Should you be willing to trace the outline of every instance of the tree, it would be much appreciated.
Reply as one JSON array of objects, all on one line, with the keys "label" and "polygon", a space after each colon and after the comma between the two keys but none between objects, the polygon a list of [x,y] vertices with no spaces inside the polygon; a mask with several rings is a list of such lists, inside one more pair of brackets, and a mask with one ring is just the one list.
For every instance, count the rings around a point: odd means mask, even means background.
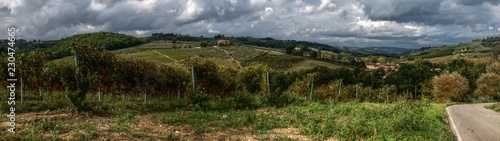
[{"label": "tree", "polygon": [[404,56],[400,56],[400,61],[406,61],[406,57]]},{"label": "tree", "polygon": [[382,56],[378,58],[377,57],[377,62],[383,63],[387,62],[387,58]]},{"label": "tree", "polygon": [[481,76],[477,81],[477,88],[475,92],[474,91],[475,95],[480,96],[500,96],[500,76],[494,73],[488,73],[481,75]]},{"label": "tree", "polygon": [[261,64],[254,64],[256,65],[251,65],[244,68],[240,70],[236,76],[237,85],[238,89],[244,90],[251,93],[256,93],[260,90],[263,89],[260,84],[267,80],[263,80],[261,76],[266,73],[266,70],[269,70],[268,66]]},{"label": "tree", "polygon": [[294,49],[293,47],[287,47],[286,50],[286,54],[292,54]]},{"label": "tree", "polygon": [[173,39],[172,37],[172,42],[174,45],[175,46],[177,42],[177,38],[175,36]]},{"label": "tree", "polygon": [[292,55],[301,56],[303,55],[303,51],[299,50],[293,50],[292,53]]},{"label": "tree", "polygon": [[456,101],[460,101],[464,100],[466,94],[469,88],[467,79],[456,72],[451,73],[447,72],[445,72],[439,76],[435,76],[432,81],[433,81],[434,89],[434,93],[436,101],[441,102],[450,101],[448,100]]},{"label": "tree", "polygon": [[44,67],[45,63],[46,65],[47,59],[44,53],[40,51],[34,51],[29,53],[26,57],[23,55],[20,57],[22,61],[23,59],[22,66],[19,67],[22,71],[21,77],[22,76],[26,78],[27,85],[31,87],[31,89],[34,89],[41,90],[42,87],[44,82],[45,77],[44,79],[45,72]]},{"label": "tree", "polygon": [[494,73],[498,75],[500,75],[500,63],[499,61],[495,61],[493,62],[486,67],[486,71],[490,73]]},{"label": "tree", "polygon": [[318,52],[314,51],[310,51],[310,55],[309,53],[310,57],[315,58],[319,57],[318,56]]}]

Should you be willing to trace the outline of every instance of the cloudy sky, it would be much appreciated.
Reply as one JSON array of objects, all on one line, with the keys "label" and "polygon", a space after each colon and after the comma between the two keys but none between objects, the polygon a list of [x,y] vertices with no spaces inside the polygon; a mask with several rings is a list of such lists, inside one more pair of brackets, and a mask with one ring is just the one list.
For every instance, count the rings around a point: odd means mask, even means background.
[{"label": "cloudy sky", "polygon": [[0,33],[0,38],[7,38],[7,28],[13,26],[18,28],[17,38],[31,39],[58,39],[81,33],[101,31],[117,32],[137,36],[148,36],[156,32],[189,34],[193,36],[223,34],[230,36],[272,37],[276,39],[304,40],[343,46],[391,46],[411,48],[449,44],[455,44],[486,36],[500,36],[500,0],[306,0],[216,0],[212,1],[202,0],[29,0],[1,0],[0,5],[0,29],[5,29],[4,34]]}]

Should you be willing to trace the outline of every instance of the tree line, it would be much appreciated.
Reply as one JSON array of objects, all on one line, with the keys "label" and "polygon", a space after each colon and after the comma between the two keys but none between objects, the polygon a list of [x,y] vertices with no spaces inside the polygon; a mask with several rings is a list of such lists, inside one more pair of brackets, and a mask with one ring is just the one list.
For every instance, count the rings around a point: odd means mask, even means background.
[{"label": "tree line", "polygon": [[[41,51],[33,51],[28,54],[21,55],[18,60],[23,62],[18,66],[20,76],[24,81],[24,89],[34,91],[57,91],[93,93],[99,92],[120,95],[137,95],[143,93],[159,96],[163,95],[174,96],[181,95],[186,99],[200,101],[220,97],[231,97],[240,92],[245,92],[250,94],[268,96],[271,103],[291,101],[289,99],[301,99],[326,100],[331,99],[343,101],[356,100],[372,102],[391,101],[399,99],[431,99],[439,101],[451,100],[456,101],[466,101],[475,97],[483,96],[499,98],[500,66],[498,61],[493,61],[488,64],[474,64],[465,60],[455,60],[446,65],[441,64],[441,70],[436,69],[439,65],[423,60],[416,60],[412,63],[403,63],[398,71],[393,72],[385,78],[386,72],[380,69],[368,73],[362,68],[347,68],[331,69],[324,67],[316,67],[312,69],[294,72],[286,72],[271,68],[264,64],[254,64],[238,70],[230,69],[217,65],[212,62],[197,58],[193,58],[186,61],[185,66],[156,65],[150,62],[120,58],[106,50],[94,47],[80,46],[72,49],[76,54],[77,69],[73,62],[52,63],[48,61],[47,55]],[[1,64],[3,72],[0,77],[5,81],[7,77],[6,64]],[[193,75],[195,84],[194,91],[191,75]],[[7,56],[3,53],[2,58]],[[6,85],[6,81],[1,82]]]}]

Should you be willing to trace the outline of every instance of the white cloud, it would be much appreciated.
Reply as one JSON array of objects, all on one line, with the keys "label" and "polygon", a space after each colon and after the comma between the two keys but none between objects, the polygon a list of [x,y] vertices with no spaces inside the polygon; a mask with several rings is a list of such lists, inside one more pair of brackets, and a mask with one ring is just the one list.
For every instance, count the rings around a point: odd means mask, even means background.
[{"label": "white cloud", "polygon": [[[0,1],[0,28],[6,28],[13,25],[20,28],[20,38],[34,39],[57,39],[81,33],[100,31],[109,31],[141,36],[156,32],[171,32],[194,35],[221,34],[228,36],[235,36],[272,37],[278,39],[289,39],[313,41],[334,45],[370,45],[416,47],[457,43],[484,36],[498,35],[500,24],[500,5],[493,2],[484,2],[480,4],[469,3],[459,0],[436,1],[432,0],[413,1],[405,0],[383,0],[377,1],[355,0],[296,0],[292,1],[282,0],[225,0],[207,1],[201,0],[167,1],[151,0],[133,1],[91,0],[74,1],[52,0],[38,1],[13,0],[9,1]],[[6,38],[5,34],[0,34],[0,38]]]},{"label": "white cloud", "polygon": [[215,34],[220,34],[220,31],[211,29],[210,30],[209,28],[208,33]]},{"label": "white cloud", "polygon": [[185,3],[184,11],[179,15],[177,19],[181,21],[186,21],[193,20],[198,17],[197,16],[201,15],[204,10],[203,5],[202,5],[194,0],[187,0],[186,5]]}]

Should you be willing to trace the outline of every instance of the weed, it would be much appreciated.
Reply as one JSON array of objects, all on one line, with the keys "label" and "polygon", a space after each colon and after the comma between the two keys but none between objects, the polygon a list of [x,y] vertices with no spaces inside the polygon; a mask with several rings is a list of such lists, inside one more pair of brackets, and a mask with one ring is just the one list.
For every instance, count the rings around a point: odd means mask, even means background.
[{"label": "weed", "polygon": [[118,112],[116,115],[116,121],[118,125],[120,125],[130,123],[137,123],[139,121],[136,117],[136,114],[131,112],[127,112],[121,111],[123,112]]},{"label": "weed", "polygon": [[175,134],[176,133],[169,132],[166,136],[166,138],[165,139],[169,141],[177,141],[181,140],[180,137]]},{"label": "weed", "polygon": [[487,105],[486,108],[489,109],[499,112],[500,112],[500,103],[496,103],[496,104]]}]

